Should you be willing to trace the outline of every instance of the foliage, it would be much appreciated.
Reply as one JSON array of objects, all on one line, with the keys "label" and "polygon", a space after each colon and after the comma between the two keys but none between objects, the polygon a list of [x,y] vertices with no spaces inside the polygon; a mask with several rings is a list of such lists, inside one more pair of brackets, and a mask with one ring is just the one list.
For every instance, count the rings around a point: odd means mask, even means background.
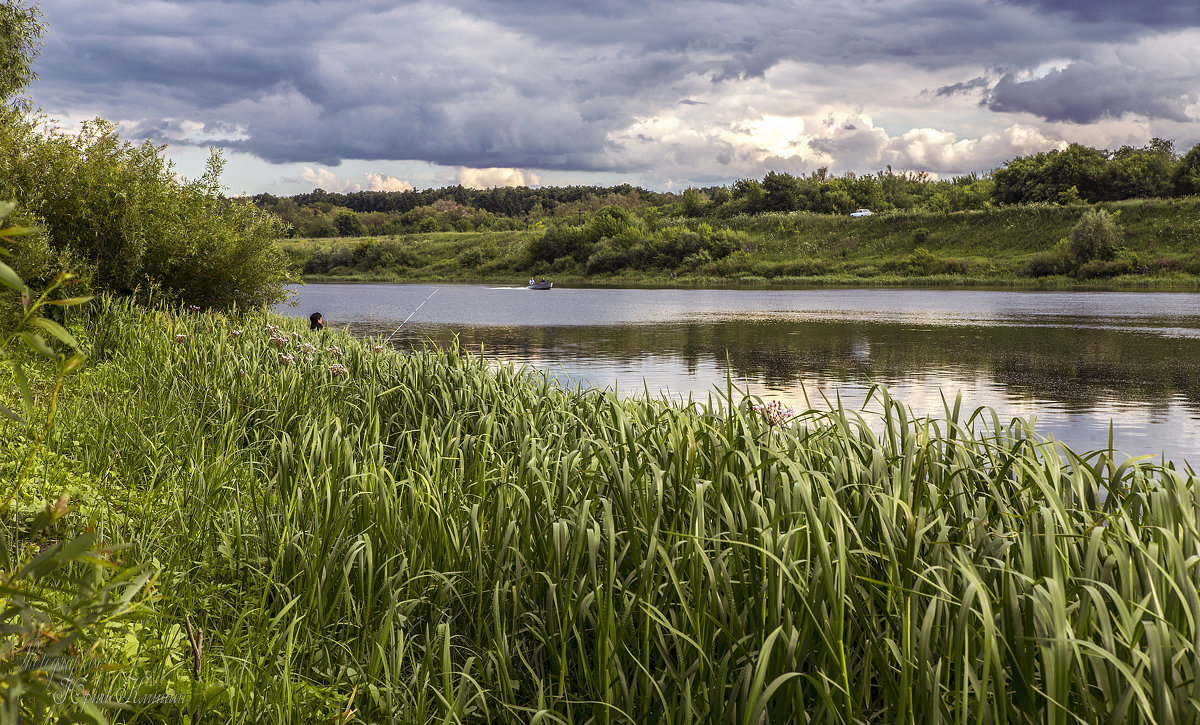
[{"label": "foliage", "polygon": [[1057,247],[1051,251],[1035,254],[1025,263],[1023,271],[1029,277],[1038,278],[1057,275],[1064,275],[1073,271],[1076,266],[1074,261],[1065,247]]},{"label": "foliage", "polygon": [[28,106],[28,102],[14,97],[37,77],[32,67],[40,46],[40,39],[45,27],[40,21],[40,10],[37,5],[29,6],[19,0],[3,0],[0,4],[0,104],[6,105],[8,109],[0,109],[0,117],[9,111],[18,110]]},{"label": "foliage", "polygon": [[31,123],[13,120],[1,127],[0,192],[15,196],[43,224],[48,242],[59,254],[86,265],[86,275],[97,290],[216,307],[273,303],[285,298],[284,285],[291,280],[276,241],[283,231],[278,219],[247,202],[223,198],[219,178],[224,162],[214,150],[204,176],[189,182],[178,182],[160,147],[147,142],[138,146],[120,140],[113,125],[99,119],[85,124],[79,135],[36,128]]},{"label": "foliage", "polygon": [[685,264],[687,260],[702,254],[713,260],[724,258],[744,244],[745,236],[727,229],[716,230],[706,222],[683,223],[666,226],[656,223],[652,224],[619,206],[607,206],[596,213],[582,227],[563,222],[548,228],[543,234],[529,240],[526,264],[533,266],[568,257],[585,266],[588,274],[606,274],[628,269],[670,270]]},{"label": "foliage", "polygon": [[941,720],[1174,722],[1195,720],[1196,621],[1189,604],[1200,553],[1192,477],[1104,451],[1082,457],[1033,436],[1029,426],[948,405],[943,421],[917,420],[879,390],[880,421],[845,409],[789,411],[734,394],[689,407],[560,388],[551,381],[453,350],[396,355],[334,332],[311,333],[297,320],[154,312],[116,304],[97,316],[91,334],[110,368],[103,382],[111,398],[140,403],[72,407],[70,426],[130,442],[121,455],[92,443],[81,454],[139,490],[120,532],[138,557],[162,562],[162,598],[149,629],[164,632],[186,612],[204,607],[210,639],[201,678],[204,722],[346,721],[747,722],[918,721],[935,712]]},{"label": "foliage", "polygon": [[1179,173],[1179,162],[1170,141],[1154,137],[1143,149],[1124,146],[1115,151],[1106,151],[1071,143],[1067,148],[1017,158],[993,172],[996,202],[1014,204],[1045,202],[1063,204],[1157,197],[1185,194],[1173,181]]},{"label": "foliage", "polygon": [[341,211],[334,218],[333,223],[337,230],[339,236],[363,236],[366,232],[364,224],[354,212],[348,211]]},{"label": "foliage", "polygon": [[[1065,240],[1087,207],[1042,204],[1008,206],[952,214],[895,211],[861,219],[797,212],[738,216],[727,219],[666,217],[646,211],[631,213],[616,235],[592,241],[588,224],[563,220],[545,225],[541,231],[441,233],[339,240],[285,240],[282,245],[295,271],[318,277],[363,280],[451,281],[476,280],[507,284],[537,275],[551,276],[562,286],[598,279],[608,283],[720,286],[760,283],[778,287],[806,284],[914,284],[914,277],[940,276],[938,280],[923,279],[924,284],[1036,286],[1074,284],[1065,280],[1045,280],[1051,276],[1068,276],[1083,284]],[[1195,287],[1193,252],[1200,240],[1200,198],[1106,203],[1097,207],[1120,216],[1126,250],[1142,259],[1133,267],[1140,279],[1101,277],[1083,286]],[[935,259],[927,272],[917,273],[907,262],[916,247],[925,247]]]},{"label": "foliage", "polygon": [[1105,209],[1088,209],[1081,217],[1079,221],[1068,234],[1069,248],[1073,256],[1082,262],[1111,259],[1123,240],[1122,230],[1116,221],[1116,215],[1110,215]]},{"label": "foliage", "polygon": [[1173,190],[1176,195],[1191,195],[1200,194],[1200,144],[1197,144],[1185,154],[1176,167],[1171,178]]},{"label": "foliage", "polygon": [[[121,567],[112,561],[112,551],[102,548],[95,530],[65,534],[60,522],[69,511],[70,496],[65,492],[25,524],[18,517],[12,503],[19,500],[55,429],[55,416],[64,379],[84,362],[74,335],[43,313],[52,308],[65,309],[88,301],[84,298],[53,299],[53,292],[71,277],[62,272],[40,293],[30,289],[11,267],[0,261],[0,283],[18,295],[20,311],[15,324],[0,333],[0,355],[14,380],[21,403],[19,412],[0,404],[0,432],[12,469],[0,489],[0,639],[0,711],[5,722],[39,722],[70,714],[72,721],[107,723],[98,705],[109,704],[104,671],[104,646],[125,635],[130,617],[154,571],[145,566]],[[40,402],[27,372],[30,355],[35,365],[52,365],[49,400]],[[29,228],[0,228],[0,254],[9,255],[16,238],[34,232]],[[0,227],[15,205],[0,203]]]},{"label": "foliage", "polygon": [[[659,231],[651,220],[669,218],[728,220],[740,217],[799,212],[843,216],[860,207],[876,212],[925,211],[945,215],[973,211],[989,211],[1000,205],[1042,204],[1073,205],[1200,193],[1200,146],[1179,159],[1170,141],[1154,137],[1144,148],[1125,146],[1112,151],[1079,145],[1013,159],[989,175],[968,174],[940,180],[925,172],[894,172],[890,167],[872,174],[833,174],[825,167],[804,176],[769,170],[761,180],[739,179],[728,186],[686,189],[678,194],[656,193],[626,185],[615,187],[555,187],[472,190],[459,186],[417,191],[334,194],[320,189],[282,199],[266,194],[255,196],[255,203],[284,217],[295,236],[315,238],[349,235],[349,227],[340,230],[334,221],[353,211],[363,223],[363,234],[384,235],[454,231],[494,231],[548,227],[583,226],[606,207],[619,207],[637,215],[651,232]],[[583,265],[593,252],[572,238],[572,233],[564,230],[546,239],[546,248],[532,255],[531,259],[572,259]],[[623,253],[608,245],[593,264],[597,268],[624,268]]]}]

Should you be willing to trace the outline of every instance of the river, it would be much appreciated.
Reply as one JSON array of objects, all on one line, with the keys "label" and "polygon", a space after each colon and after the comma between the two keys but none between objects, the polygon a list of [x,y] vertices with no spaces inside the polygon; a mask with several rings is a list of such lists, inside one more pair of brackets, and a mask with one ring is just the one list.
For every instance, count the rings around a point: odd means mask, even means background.
[{"label": "river", "polygon": [[882,384],[917,415],[942,415],[943,396],[951,401],[961,392],[964,408],[992,407],[1005,423],[1015,417],[1034,418],[1038,434],[1052,436],[1081,452],[1107,447],[1111,427],[1117,449],[1129,455],[1153,454],[1177,462],[1200,461],[1200,295],[1188,293],[986,291],[982,290],[832,289],[789,290],[559,289],[542,292],[521,288],[468,285],[316,284],[296,288],[296,305],[277,308],[283,314],[307,317],[313,310],[322,312],[328,324],[362,335],[390,335],[410,316],[391,341],[406,350],[430,341],[445,347],[457,336],[460,345],[495,360],[536,367],[570,385],[610,387],[621,393],[705,399],[732,378],[736,385],[765,400],[779,400],[797,409],[839,398],[848,407],[861,407],[872,385]]}]

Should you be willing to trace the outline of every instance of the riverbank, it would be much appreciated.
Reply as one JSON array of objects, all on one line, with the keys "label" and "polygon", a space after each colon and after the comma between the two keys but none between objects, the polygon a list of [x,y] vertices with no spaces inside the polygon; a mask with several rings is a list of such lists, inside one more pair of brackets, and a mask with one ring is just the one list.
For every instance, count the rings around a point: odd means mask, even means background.
[{"label": "riverbank", "polygon": [[[850,411],[789,411],[740,399],[689,408],[570,389],[456,351],[398,354],[339,332],[309,333],[301,321],[263,315],[151,312],[117,303],[75,327],[90,361],[65,394],[34,478],[19,493],[24,511],[51,502],[66,487],[77,504],[52,537],[93,530],[129,562],[153,568],[152,592],[138,599],[138,617],[112,627],[90,651],[107,659],[94,678],[136,677],[142,692],[179,696],[182,704],[133,704],[129,718],[174,723],[199,710],[201,722],[524,720],[539,717],[565,722],[891,720],[898,713],[942,713],[947,718],[1177,721],[1195,716],[1200,613],[1193,592],[1200,542],[1193,481],[1177,471],[1093,455],[1085,462],[1033,438],[1021,424],[971,430],[971,412],[948,410],[949,425],[915,420],[886,397],[884,433],[876,435]],[[5,423],[6,456],[23,451],[10,421]],[[187,634],[202,626],[205,644],[197,656]]]},{"label": "riverbank", "polygon": [[[308,281],[472,282],[510,285],[534,275],[572,286],[673,286],[703,288],[790,288],[812,286],[991,287],[1023,289],[1197,289],[1200,285],[1200,199],[1188,198],[1074,206],[1029,205],[960,213],[897,212],[858,219],[809,213],[765,214],[724,219],[682,218],[644,220],[622,231],[624,242],[599,242],[603,265],[585,253],[546,261],[534,253],[545,229],[496,232],[448,232],[353,239],[285,240],[281,243],[294,268]],[[1123,233],[1122,246],[1108,262],[1079,265],[1070,260],[1063,241],[1089,207],[1113,213]],[[700,246],[719,236],[722,241],[715,248],[675,259],[653,251],[659,238]]]}]

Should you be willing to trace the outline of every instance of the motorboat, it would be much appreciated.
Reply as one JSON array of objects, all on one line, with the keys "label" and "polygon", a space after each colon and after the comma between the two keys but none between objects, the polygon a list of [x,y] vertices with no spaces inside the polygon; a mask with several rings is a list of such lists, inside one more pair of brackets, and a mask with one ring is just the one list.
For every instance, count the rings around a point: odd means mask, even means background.
[{"label": "motorboat", "polygon": [[553,288],[553,283],[545,280],[539,281],[530,280],[530,282],[525,289],[536,290],[549,290]]}]

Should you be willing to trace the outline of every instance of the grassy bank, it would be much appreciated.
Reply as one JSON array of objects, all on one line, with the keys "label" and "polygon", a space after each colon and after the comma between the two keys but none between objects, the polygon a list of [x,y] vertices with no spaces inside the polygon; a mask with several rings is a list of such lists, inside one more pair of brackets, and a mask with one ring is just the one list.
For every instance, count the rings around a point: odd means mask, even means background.
[{"label": "grassy bank", "polygon": [[[950,410],[950,423],[915,421],[890,400],[883,434],[875,435],[850,411],[801,411],[782,425],[746,400],[688,408],[558,388],[547,381],[452,352],[398,355],[337,333],[308,334],[293,321],[258,315],[168,314],[110,304],[83,331],[92,361],[69,393],[19,502],[29,512],[69,489],[74,506],[53,537],[88,529],[155,574],[135,613],[88,651],[109,666],[86,676],[94,692],[113,678],[135,676],[141,693],[176,695],[180,701],[104,710],[111,720],[176,722],[198,711],[200,722],[792,722],[797,721],[1178,722],[1197,718],[1200,597],[1200,497],[1192,477],[1143,464],[1116,465],[1103,452],[1082,457],[1042,444],[1023,427]],[[15,423],[2,423],[7,464],[23,451]],[[198,677],[189,626],[204,630]]]},{"label": "grassy bank", "polygon": [[[926,212],[896,212],[859,219],[807,213],[764,214],[723,219],[656,219],[640,228],[643,235],[709,234],[704,229],[726,230],[738,249],[718,259],[700,253],[676,263],[653,263],[603,270],[566,255],[550,262],[535,259],[529,250],[546,230],[417,234],[389,237],[334,240],[286,240],[282,243],[295,269],[311,281],[473,281],[508,284],[543,275],[565,284],[725,286],[886,285],[919,286],[986,286],[1190,289],[1200,283],[1200,198],[1119,202],[1095,205],[1115,214],[1124,232],[1123,246],[1111,264],[1081,269],[1058,269],[1061,244],[1088,206],[1025,205],[945,215]],[[635,235],[628,234],[626,244],[636,246]]]}]

